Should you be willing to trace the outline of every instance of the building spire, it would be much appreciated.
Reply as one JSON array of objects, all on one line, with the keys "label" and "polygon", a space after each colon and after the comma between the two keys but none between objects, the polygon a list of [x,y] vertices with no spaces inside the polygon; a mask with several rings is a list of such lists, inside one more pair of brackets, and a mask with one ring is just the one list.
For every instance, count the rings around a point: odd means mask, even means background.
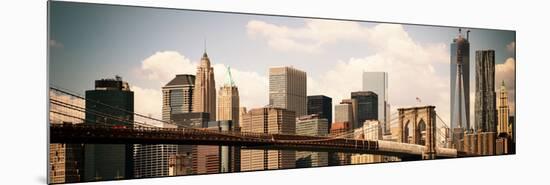
[{"label": "building spire", "polygon": [[227,78],[226,79],[226,84],[224,85],[230,85],[228,86],[234,87],[235,85],[234,81],[231,74],[230,66],[227,66],[226,69]]}]

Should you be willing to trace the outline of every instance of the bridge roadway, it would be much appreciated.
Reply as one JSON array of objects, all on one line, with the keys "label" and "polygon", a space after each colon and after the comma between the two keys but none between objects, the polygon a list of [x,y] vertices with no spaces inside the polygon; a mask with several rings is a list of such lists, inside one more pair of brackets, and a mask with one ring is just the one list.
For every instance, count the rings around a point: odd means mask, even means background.
[{"label": "bridge roadway", "polygon": [[[50,143],[85,143],[108,144],[173,144],[196,145],[214,145],[239,146],[243,149],[295,150],[304,151],[335,152],[357,153],[364,154],[376,154],[392,156],[396,156],[404,158],[420,158],[426,146],[419,145],[378,140],[361,140],[341,138],[293,135],[281,134],[272,134],[245,132],[236,132],[218,131],[202,129],[177,128],[159,128],[137,127],[132,128],[120,126],[86,125],[85,124],[50,124]],[[454,158],[458,156],[456,149],[440,148],[436,148],[436,158]]]}]

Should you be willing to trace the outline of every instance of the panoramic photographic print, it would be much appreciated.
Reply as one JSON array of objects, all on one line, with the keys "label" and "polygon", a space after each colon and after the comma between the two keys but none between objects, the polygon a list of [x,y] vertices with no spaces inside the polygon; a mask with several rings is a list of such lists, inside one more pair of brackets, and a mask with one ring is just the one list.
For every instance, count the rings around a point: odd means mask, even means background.
[{"label": "panoramic photographic print", "polygon": [[445,159],[516,154],[515,31],[475,28],[268,15],[83,3],[48,1],[48,182],[53,184],[270,170]]}]

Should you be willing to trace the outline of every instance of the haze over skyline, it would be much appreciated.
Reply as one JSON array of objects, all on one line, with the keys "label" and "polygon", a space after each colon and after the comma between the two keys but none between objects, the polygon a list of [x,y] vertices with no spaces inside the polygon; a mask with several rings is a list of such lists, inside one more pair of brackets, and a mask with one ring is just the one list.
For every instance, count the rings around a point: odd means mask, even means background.
[{"label": "haze over skyline", "polygon": [[[268,68],[272,66],[292,66],[308,73],[308,95],[324,95],[332,97],[334,106],[344,98],[349,98],[350,92],[361,90],[361,71],[387,71],[389,78],[389,99],[392,109],[416,105],[416,97],[422,98],[422,104],[435,105],[437,111],[448,125],[450,96],[449,67],[449,45],[458,33],[458,28],[312,19],[206,12],[181,10],[100,5],[82,5],[57,2],[52,4],[50,33],[49,83],[82,94],[86,90],[93,89],[94,80],[121,75],[135,93],[135,112],[161,117],[161,88],[177,74],[195,74],[197,64],[206,48],[214,68],[217,90],[225,81],[225,66],[229,65],[240,94],[241,106],[252,108],[268,105]],[[504,80],[508,88],[511,114],[515,116],[515,33],[510,31],[470,29],[470,61],[475,62],[473,52],[482,49],[494,49],[496,54],[496,85]],[[471,64],[471,102],[473,112],[475,70]]]}]

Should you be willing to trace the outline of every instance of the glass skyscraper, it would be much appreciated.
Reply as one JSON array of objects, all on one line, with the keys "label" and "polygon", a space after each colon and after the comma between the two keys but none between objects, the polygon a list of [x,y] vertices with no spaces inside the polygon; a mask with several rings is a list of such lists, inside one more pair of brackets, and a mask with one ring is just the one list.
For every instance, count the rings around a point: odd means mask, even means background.
[{"label": "glass skyscraper", "polygon": [[467,35],[464,39],[460,28],[459,31],[459,35],[455,38],[451,44],[450,57],[451,57],[450,68],[450,78],[451,108],[450,106],[451,114],[451,130],[453,137],[453,141],[456,142],[460,139],[463,132],[470,129],[470,75],[469,71],[470,67],[469,60],[470,57],[469,52],[470,46],[468,38],[469,31],[467,31]]},{"label": "glass skyscraper", "polygon": [[351,98],[357,101],[357,114],[355,115],[356,125],[353,126],[353,128],[358,128],[362,127],[365,121],[368,120],[378,120],[378,95],[375,93],[371,91],[360,91],[356,92],[352,92],[351,94]]},{"label": "glass skyscraper", "polygon": [[328,126],[327,133],[329,129],[330,131],[330,126],[332,123],[332,98],[322,95],[317,95],[313,96],[307,96],[307,113],[308,115],[317,114],[321,118],[325,118],[328,122]]},{"label": "glass skyscraper", "polygon": [[378,121],[382,124],[384,133],[390,133],[389,119],[390,121],[390,112],[388,100],[388,74],[385,72],[363,72],[362,81],[362,91],[372,91],[378,95],[378,103],[377,107],[378,113]]},{"label": "glass skyscraper", "polygon": [[270,67],[269,70],[269,105],[275,107],[287,109],[295,112],[297,117],[307,114],[307,79],[306,72],[296,69],[292,67]]},{"label": "glass skyscraper", "polygon": [[[95,81],[95,89],[86,91],[86,100],[85,104],[86,110],[85,116],[87,124],[105,125],[109,126],[114,125],[123,125],[129,127],[133,127],[134,97],[134,93],[131,91],[127,82],[123,82],[121,78],[117,76],[115,79],[104,79]],[[134,144],[85,144],[84,181],[122,179],[133,178],[133,154]]]}]

